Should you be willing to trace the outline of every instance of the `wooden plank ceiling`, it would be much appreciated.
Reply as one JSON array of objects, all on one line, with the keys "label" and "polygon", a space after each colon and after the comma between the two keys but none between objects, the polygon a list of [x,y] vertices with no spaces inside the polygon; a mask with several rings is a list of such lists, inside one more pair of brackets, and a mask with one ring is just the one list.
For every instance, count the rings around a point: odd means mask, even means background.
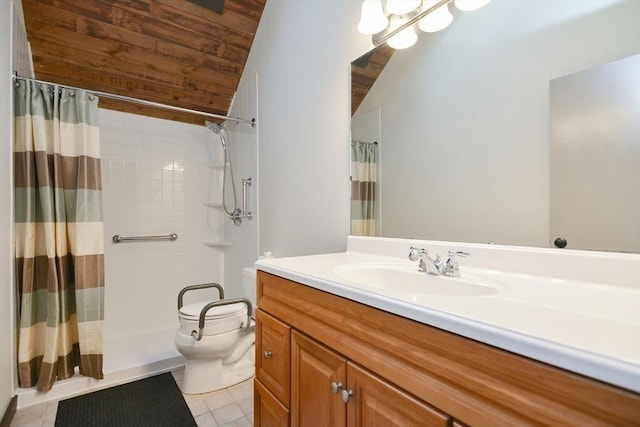
[{"label": "wooden plank ceiling", "polygon": [[[207,0],[225,5],[221,14],[186,0],[22,0],[28,37],[31,45],[36,79],[112,93],[205,112],[227,115],[245,65],[265,4],[267,0]],[[204,117],[101,98],[100,107],[195,124],[203,124]]]},{"label": "wooden plank ceiling", "polygon": [[383,44],[358,58],[351,63],[351,111],[352,117],[358,108],[395,51],[393,48]]}]

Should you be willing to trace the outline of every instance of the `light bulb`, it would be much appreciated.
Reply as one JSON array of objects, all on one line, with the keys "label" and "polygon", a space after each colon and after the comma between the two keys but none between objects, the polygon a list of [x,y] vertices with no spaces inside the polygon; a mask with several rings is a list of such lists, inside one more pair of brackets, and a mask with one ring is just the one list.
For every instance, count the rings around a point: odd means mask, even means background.
[{"label": "light bulb", "polygon": [[421,0],[387,0],[386,7],[388,13],[399,15],[405,14],[410,12],[414,10],[420,6]]},{"label": "light bulb", "polygon": [[[387,45],[395,49],[404,49],[412,46],[417,42],[418,37],[412,25],[387,40]],[[404,24],[406,20],[404,16],[395,15],[391,17],[390,28],[394,29],[398,28]]]},{"label": "light bulb", "polygon": [[382,0],[363,0],[361,12],[361,18],[357,28],[360,33],[370,35],[375,34],[383,30],[387,27],[389,22],[383,11]]},{"label": "light bulb", "polygon": [[[420,20],[418,25],[421,30],[425,32],[436,32],[441,30],[447,27],[453,21],[453,16],[450,12],[446,3],[445,5],[441,6]],[[425,3],[429,2],[429,0],[425,0]],[[425,7],[427,6],[422,6],[425,11]]]},{"label": "light bulb", "polygon": [[480,8],[486,5],[491,0],[455,0],[454,4],[459,10],[466,11],[472,11]]}]

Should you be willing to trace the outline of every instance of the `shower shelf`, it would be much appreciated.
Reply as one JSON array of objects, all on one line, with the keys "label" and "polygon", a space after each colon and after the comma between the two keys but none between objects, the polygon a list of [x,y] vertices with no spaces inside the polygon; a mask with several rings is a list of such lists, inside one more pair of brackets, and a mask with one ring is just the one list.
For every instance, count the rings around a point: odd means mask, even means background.
[{"label": "shower shelf", "polygon": [[224,247],[229,246],[233,243],[232,242],[224,241],[206,241],[203,243],[207,246],[214,247]]},{"label": "shower shelf", "polygon": [[[204,167],[212,169],[220,169],[224,167],[224,164],[220,163],[206,163],[205,162]],[[229,165],[228,162],[227,165]]]},{"label": "shower shelf", "polygon": [[223,204],[220,202],[203,202],[204,205],[211,208],[223,208]]}]

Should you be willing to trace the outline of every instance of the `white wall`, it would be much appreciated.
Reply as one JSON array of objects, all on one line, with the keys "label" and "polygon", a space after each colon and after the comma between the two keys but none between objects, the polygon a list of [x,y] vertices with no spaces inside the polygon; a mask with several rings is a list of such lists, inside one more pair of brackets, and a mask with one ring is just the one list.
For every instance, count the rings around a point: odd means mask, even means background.
[{"label": "white wall", "polygon": [[[258,160],[258,128],[245,124],[239,124],[228,121],[225,127],[228,131],[229,139],[228,143],[230,147],[236,184],[238,206],[242,210],[242,179],[252,178],[252,184],[248,189],[248,211],[252,212],[253,219],[243,219],[242,224],[237,227],[226,215],[224,221],[224,229],[225,239],[232,244],[225,248],[225,270],[224,284],[229,298],[244,296],[241,289],[243,268],[252,266],[258,257],[258,218],[260,211],[257,205],[258,201],[258,172],[257,168]],[[256,75],[249,74],[244,78],[239,86],[229,115],[249,119],[258,117],[257,106],[258,84]],[[228,183],[227,190],[228,194],[227,199],[230,205],[232,204],[231,187]],[[220,145],[218,136],[213,136],[214,144]]]},{"label": "white wall", "polygon": [[509,244],[547,246],[549,237],[549,81],[553,78],[636,53],[640,50],[640,2],[612,0],[571,2],[537,1],[492,2],[480,10],[457,14],[452,25],[441,33],[421,34],[417,44],[406,51],[397,51],[360,107],[358,113],[379,107],[383,95],[382,116],[382,189],[383,231],[385,236],[478,242],[492,241]]},{"label": "white wall", "polygon": [[14,345],[6,345],[14,342],[15,338],[12,332],[14,328],[14,315],[12,261],[12,183],[12,128],[12,85],[10,79],[5,78],[12,73],[11,46],[11,32],[12,2],[0,2],[0,75],[6,76],[0,82],[0,140],[3,141],[0,156],[0,243],[0,302],[0,338],[5,344],[0,347],[0,416],[4,413],[14,393],[13,374],[14,368]]},{"label": "white wall", "polygon": [[276,257],[345,250],[349,228],[349,159],[350,89],[349,84],[350,62],[370,48],[370,38],[357,34],[356,27],[359,17],[361,2],[338,0],[269,0],[266,5],[241,81],[241,85],[258,74],[258,105],[259,175],[257,181],[259,196],[259,252],[272,251]]},{"label": "white wall", "polygon": [[13,99],[13,83],[9,77],[14,70],[21,76],[32,77],[32,68],[30,50],[27,40],[24,25],[22,6],[20,1],[1,1],[0,6],[0,74],[4,77],[0,86],[0,138],[3,142],[0,154],[0,243],[0,314],[0,338],[4,344],[0,349],[0,417],[4,413],[10,400],[15,393],[16,382],[15,333],[15,318],[14,279],[13,268],[14,262],[13,239]]},{"label": "white wall", "polygon": [[[222,281],[224,254],[219,248],[205,246],[204,241],[224,240],[222,218],[219,209],[205,207],[204,201],[217,202],[221,200],[216,170],[204,166],[209,163],[221,163],[219,144],[208,128],[101,109],[100,113],[105,237],[105,374],[177,356],[173,341],[177,326],[176,301],[178,292],[187,285]],[[126,236],[164,235],[175,231],[179,236],[177,241],[139,242],[113,244],[110,238],[117,233]],[[217,297],[217,291],[192,291],[194,299],[199,295],[208,294]]]}]

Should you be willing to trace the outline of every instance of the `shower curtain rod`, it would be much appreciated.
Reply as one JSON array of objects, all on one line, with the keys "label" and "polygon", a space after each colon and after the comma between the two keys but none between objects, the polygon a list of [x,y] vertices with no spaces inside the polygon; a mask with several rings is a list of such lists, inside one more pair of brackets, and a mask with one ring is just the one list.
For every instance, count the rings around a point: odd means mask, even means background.
[{"label": "shower curtain rod", "polygon": [[253,118],[251,120],[199,111],[150,101],[104,92],[80,88],[67,85],[49,82],[32,78],[18,76],[15,71],[12,76],[14,81],[19,80],[28,81],[50,85],[57,85],[64,88],[75,90],[84,90],[97,96],[132,103],[186,113],[204,116],[214,118],[233,121],[251,125],[251,127],[255,127],[257,119]]}]

